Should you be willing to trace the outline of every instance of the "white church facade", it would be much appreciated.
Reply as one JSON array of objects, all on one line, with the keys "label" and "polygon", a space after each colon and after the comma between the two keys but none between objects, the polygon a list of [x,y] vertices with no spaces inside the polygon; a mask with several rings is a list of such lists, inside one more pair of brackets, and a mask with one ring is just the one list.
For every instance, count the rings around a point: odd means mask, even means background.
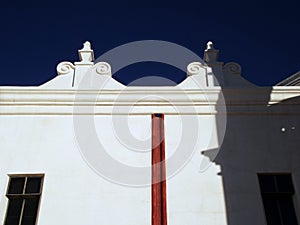
[{"label": "white church facade", "polygon": [[218,52],[210,42],[204,53],[204,61],[191,62],[186,66],[187,78],[176,86],[143,87],[125,86],[112,77],[113,66],[106,62],[96,62],[90,43],[86,42],[79,52],[80,62],[62,62],[57,67],[57,77],[38,87],[0,87],[0,141],[1,145],[0,170],[0,220],[3,225],[92,225],[96,224],[115,225],[254,225],[299,225],[300,217],[300,90],[296,75],[274,87],[258,87],[242,78],[240,65],[230,62],[225,64],[218,61]]}]

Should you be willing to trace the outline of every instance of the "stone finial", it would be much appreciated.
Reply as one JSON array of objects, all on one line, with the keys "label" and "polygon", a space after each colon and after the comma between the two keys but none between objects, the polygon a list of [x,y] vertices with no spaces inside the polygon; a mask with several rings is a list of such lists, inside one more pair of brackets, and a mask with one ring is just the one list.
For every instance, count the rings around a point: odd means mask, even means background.
[{"label": "stone finial", "polygon": [[207,42],[207,46],[206,50],[215,49],[213,45],[213,43],[214,42],[211,41]]},{"label": "stone finial", "polygon": [[94,57],[94,53],[92,49],[91,48],[91,43],[87,41],[83,44],[83,48],[79,50],[78,51],[79,57],[81,61],[74,64],[78,65],[93,65]]},{"label": "stone finial", "polygon": [[208,63],[208,64],[212,64],[218,62],[218,60],[219,50],[215,49],[213,43],[214,42],[209,41],[207,44],[207,46],[204,53],[204,61]]}]

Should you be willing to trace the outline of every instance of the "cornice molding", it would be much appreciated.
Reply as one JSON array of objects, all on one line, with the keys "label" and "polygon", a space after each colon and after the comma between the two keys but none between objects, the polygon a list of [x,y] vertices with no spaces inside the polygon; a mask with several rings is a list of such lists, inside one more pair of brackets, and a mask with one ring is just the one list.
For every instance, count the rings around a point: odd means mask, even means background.
[{"label": "cornice molding", "polygon": [[0,87],[0,115],[108,115],[114,114],[119,115],[144,115],[159,112],[171,115],[211,115],[227,113],[229,115],[300,115],[300,100],[296,97],[300,97],[300,87],[283,87],[240,89],[222,89],[218,87],[201,90],[181,90],[175,87],[128,87],[123,90],[53,90],[28,87]]}]

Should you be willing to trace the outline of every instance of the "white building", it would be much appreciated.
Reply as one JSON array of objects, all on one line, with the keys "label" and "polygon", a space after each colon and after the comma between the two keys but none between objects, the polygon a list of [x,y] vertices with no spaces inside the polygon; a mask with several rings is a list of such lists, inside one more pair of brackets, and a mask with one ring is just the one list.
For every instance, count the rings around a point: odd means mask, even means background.
[{"label": "white building", "polygon": [[[191,62],[187,67],[187,78],[175,87],[126,87],[112,78],[110,64],[103,62],[94,63],[94,55],[87,41],[79,52],[80,63],[61,62],[57,67],[58,76],[40,87],[0,87],[0,137],[1,149],[0,166],[0,217],[3,225],[23,224],[55,225],[92,225],[96,224],[115,225],[199,225],[231,225],[296,224],[300,219],[300,117],[300,89],[295,76],[280,84],[286,86],[257,87],[241,77],[241,66],[232,62],[224,64],[218,61],[218,51],[209,43],[204,55],[205,62]],[[153,162],[161,161],[166,153],[166,163],[159,167],[152,166]],[[160,158],[153,159],[153,151],[157,151]],[[165,168],[168,181],[163,181]],[[158,182],[150,183],[158,177]]]}]

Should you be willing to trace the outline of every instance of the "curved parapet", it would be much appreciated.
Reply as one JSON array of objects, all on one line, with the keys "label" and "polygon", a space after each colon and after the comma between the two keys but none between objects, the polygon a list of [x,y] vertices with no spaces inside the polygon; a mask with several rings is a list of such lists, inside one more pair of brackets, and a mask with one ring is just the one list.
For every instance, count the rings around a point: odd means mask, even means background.
[{"label": "curved parapet", "polygon": [[227,62],[223,67],[223,69],[224,85],[222,86],[227,87],[255,87],[255,85],[244,78],[242,76],[242,66],[235,62]]},{"label": "curved parapet", "polygon": [[83,45],[83,48],[78,51],[80,61],[73,63],[65,61],[58,64],[56,69],[57,71],[57,76],[53,79],[46,83],[40,86],[41,88],[52,89],[81,89],[79,88],[90,89],[98,88],[100,87],[104,89],[119,89],[124,86],[112,78],[112,73],[110,64],[106,62],[101,62],[94,64],[94,55],[90,42],[86,41]]},{"label": "curved parapet", "polygon": [[[91,48],[91,44],[88,41],[83,44],[83,48],[78,51],[80,61],[73,63],[64,61],[57,65],[57,76],[50,81],[40,86],[41,88],[56,89],[71,89],[83,87],[90,89],[105,85],[110,88],[116,88],[116,89],[124,87],[124,86],[112,77],[112,69],[110,64],[106,62],[102,62],[94,63],[94,53]],[[225,64],[219,60],[219,51],[214,46],[212,42],[208,42],[207,47],[204,53],[204,61],[199,60],[199,61],[189,63],[186,68],[187,78],[177,86],[184,89],[195,89],[220,86],[223,87],[254,87],[255,85],[244,79],[241,74],[242,70],[241,66],[237,63],[231,62]],[[89,82],[83,85],[80,83],[88,81],[89,79]]]},{"label": "curved parapet", "polygon": [[202,63],[200,62],[191,62],[187,67],[187,78],[179,84],[177,86],[181,88],[182,89],[196,89],[208,87],[210,82],[209,79],[209,77],[207,71],[208,67]]},{"label": "curved parapet", "polygon": [[57,71],[57,77],[56,77],[53,79],[42,85],[40,86],[43,88],[58,89],[63,88],[61,89],[72,87],[72,84],[75,71],[75,65],[70,62],[65,61],[58,64],[56,69]]},{"label": "curved parapet", "polygon": [[75,75],[75,81],[73,87],[77,89],[95,89],[99,90],[112,89],[123,89],[124,85],[123,85],[114,79],[112,77],[112,73],[110,64],[106,62],[99,62],[85,70],[79,71]]}]

